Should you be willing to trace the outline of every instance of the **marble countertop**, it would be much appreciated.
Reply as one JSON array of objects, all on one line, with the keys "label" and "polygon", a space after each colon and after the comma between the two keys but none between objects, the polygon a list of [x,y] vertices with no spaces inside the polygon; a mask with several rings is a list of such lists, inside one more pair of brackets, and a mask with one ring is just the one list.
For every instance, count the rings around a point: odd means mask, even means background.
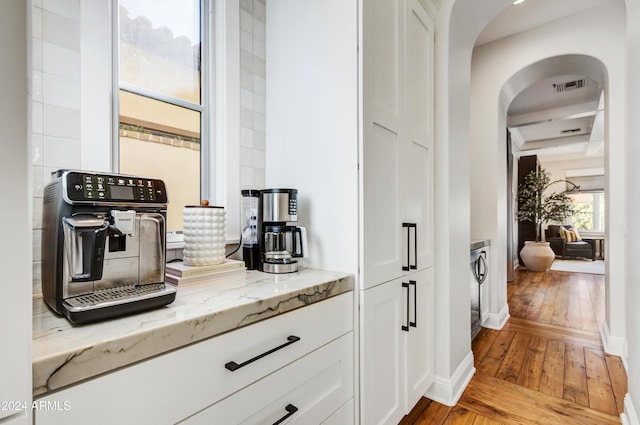
[{"label": "marble countertop", "polygon": [[245,276],[231,277],[211,282],[179,286],[176,301],[169,305],[149,311],[102,322],[73,327],[64,317],[55,315],[45,304],[41,296],[33,296],[33,338],[32,345],[33,395],[37,396],[168,351],[248,325],[354,289],[354,276],[349,274],[311,269],[302,269],[294,274],[270,274],[249,270]]},{"label": "marble countertop", "polygon": [[481,248],[486,246],[490,246],[490,240],[488,239],[472,239],[470,243],[470,250],[473,250]]}]

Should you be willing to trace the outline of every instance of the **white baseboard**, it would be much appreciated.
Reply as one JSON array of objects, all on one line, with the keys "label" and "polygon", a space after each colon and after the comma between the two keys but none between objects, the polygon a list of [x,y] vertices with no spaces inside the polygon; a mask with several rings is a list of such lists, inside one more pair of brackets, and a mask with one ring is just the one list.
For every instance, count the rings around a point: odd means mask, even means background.
[{"label": "white baseboard", "polygon": [[510,317],[508,304],[505,304],[501,310],[498,314],[487,313],[483,319],[482,326],[488,328],[497,330],[501,330],[504,326]]},{"label": "white baseboard", "polygon": [[624,412],[620,415],[621,419],[622,425],[640,425],[640,419],[633,405],[629,394],[626,394],[624,400]]},{"label": "white baseboard", "polygon": [[455,406],[473,376],[475,372],[473,352],[472,354],[471,350],[458,367],[450,378],[436,376],[434,382],[425,394],[425,397],[442,404],[449,406]]},{"label": "white baseboard", "polygon": [[624,356],[625,339],[611,335],[609,329],[608,325],[606,321],[604,321],[601,328],[601,337],[605,352],[611,355],[622,357]]}]

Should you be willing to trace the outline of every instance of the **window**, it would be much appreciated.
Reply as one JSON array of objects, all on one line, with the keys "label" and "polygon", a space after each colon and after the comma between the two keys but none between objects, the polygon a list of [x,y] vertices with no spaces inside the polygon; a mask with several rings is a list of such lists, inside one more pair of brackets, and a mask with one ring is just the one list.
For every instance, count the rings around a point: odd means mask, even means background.
[{"label": "window", "polygon": [[604,192],[587,192],[585,193],[575,193],[570,195],[574,208],[574,212],[571,220],[573,226],[580,230],[600,232],[604,232],[605,228],[605,196]]},{"label": "window", "polygon": [[170,201],[167,214],[167,230],[178,230],[182,228],[182,210],[185,205],[198,205],[202,196],[206,197],[209,173],[206,164],[212,163],[207,158],[209,138],[207,88],[207,42],[207,26],[202,16],[207,16],[202,0],[118,0],[117,29],[118,120],[117,163],[119,172],[163,179],[166,185]]}]

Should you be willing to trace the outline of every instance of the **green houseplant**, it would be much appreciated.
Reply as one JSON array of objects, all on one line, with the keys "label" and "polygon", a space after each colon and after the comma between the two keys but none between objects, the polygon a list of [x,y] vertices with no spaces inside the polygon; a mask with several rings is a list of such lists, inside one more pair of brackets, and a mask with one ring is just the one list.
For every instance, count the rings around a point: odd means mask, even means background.
[{"label": "green houseplant", "polygon": [[550,173],[541,167],[538,172],[532,171],[526,176],[524,182],[518,187],[518,198],[519,204],[517,215],[519,221],[528,221],[534,223],[536,236],[535,241],[526,241],[525,246],[520,253],[522,259],[528,269],[536,271],[544,271],[548,270],[555,256],[548,242],[541,242],[542,224],[549,222],[556,222],[561,223],[573,213],[573,205],[569,196],[566,191],[560,192],[544,193],[550,186],[559,182],[569,183],[575,189],[579,189],[576,185],[566,180],[559,180],[551,181]]}]

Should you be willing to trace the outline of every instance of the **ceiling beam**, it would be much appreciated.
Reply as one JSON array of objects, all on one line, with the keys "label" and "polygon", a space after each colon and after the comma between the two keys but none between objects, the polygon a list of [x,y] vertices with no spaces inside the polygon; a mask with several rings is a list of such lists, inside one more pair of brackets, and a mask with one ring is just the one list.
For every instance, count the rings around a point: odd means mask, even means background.
[{"label": "ceiling beam", "polygon": [[557,108],[536,112],[522,114],[507,117],[507,125],[509,128],[514,127],[519,127],[553,121],[570,119],[596,115],[598,111],[598,102],[588,102],[586,103],[578,104],[565,107]]},{"label": "ceiling beam", "polygon": [[578,143],[589,142],[590,136],[589,134],[580,134],[582,135],[544,139],[526,142],[521,146],[521,150],[525,151],[530,150],[548,148],[560,147],[565,146],[571,144]]}]

